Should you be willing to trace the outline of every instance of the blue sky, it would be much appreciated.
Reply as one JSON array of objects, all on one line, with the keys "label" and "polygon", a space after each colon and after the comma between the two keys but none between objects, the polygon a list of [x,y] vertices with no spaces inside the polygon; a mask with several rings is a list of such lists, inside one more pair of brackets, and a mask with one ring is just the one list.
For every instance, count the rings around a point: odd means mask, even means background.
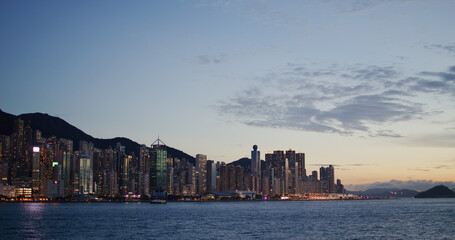
[{"label": "blue sky", "polygon": [[123,136],[148,145],[159,135],[167,144],[193,155],[202,153],[215,160],[229,162],[250,154],[252,144],[257,144],[262,152],[290,148],[307,153],[308,171],[317,169],[323,164],[335,164],[336,176],[348,184],[363,184],[394,179],[401,181],[455,181],[455,55],[455,1],[326,1],[7,1],[1,1],[0,9],[0,109],[14,114],[42,112],[60,117],[95,137],[108,138]]}]

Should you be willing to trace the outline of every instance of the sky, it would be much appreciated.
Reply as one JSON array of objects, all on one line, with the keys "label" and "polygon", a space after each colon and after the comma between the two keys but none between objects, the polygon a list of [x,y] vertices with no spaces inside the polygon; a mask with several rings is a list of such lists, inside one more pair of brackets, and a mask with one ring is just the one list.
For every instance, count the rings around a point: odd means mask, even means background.
[{"label": "sky", "polygon": [[379,183],[450,183],[455,181],[455,27],[455,1],[358,0],[284,1],[0,1],[0,110],[14,114],[41,112],[59,117],[91,135],[100,138],[127,137],[142,144],[150,145],[159,137],[167,144],[191,155],[206,154],[211,160],[230,162],[249,156],[253,145],[258,145],[262,160],[266,152],[291,149],[306,153],[307,173],[332,163],[335,167],[335,177],[351,188]]}]

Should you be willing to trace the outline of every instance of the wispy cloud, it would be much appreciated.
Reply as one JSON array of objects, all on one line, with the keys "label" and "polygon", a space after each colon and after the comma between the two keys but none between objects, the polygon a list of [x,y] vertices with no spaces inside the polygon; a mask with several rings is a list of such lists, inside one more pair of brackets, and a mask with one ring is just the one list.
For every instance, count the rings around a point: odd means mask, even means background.
[{"label": "wispy cloud", "polygon": [[404,189],[408,189],[420,191],[427,190],[435,186],[440,185],[444,185],[452,189],[455,188],[455,182],[448,181],[444,182],[443,181],[421,180],[402,181],[396,180],[392,180],[388,182],[377,182],[369,184],[349,185],[345,185],[346,189],[351,190],[363,191],[368,189],[381,188],[389,188]]},{"label": "wispy cloud", "polygon": [[435,166],[434,169],[454,169],[455,167],[455,166],[451,165],[437,165],[439,166]]},{"label": "wispy cloud", "polygon": [[454,43],[448,44],[437,44],[425,45],[425,48],[430,49],[438,50],[442,50],[450,54],[455,54],[455,41]]},{"label": "wispy cloud", "polygon": [[422,119],[432,114],[442,113],[444,111],[431,111],[426,108],[426,103],[419,98],[419,94],[443,94],[455,96],[455,65],[444,72],[421,71],[414,76],[405,77],[395,68],[391,66],[367,66],[363,65],[347,66],[331,65],[327,67],[313,68],[309,66],[289,63],[282,69],[268,74],[261,78],[259,82],[250,88],[237,93],[235,97],[221,101],[216,107],[219,112],[227,116],[233,116],[238,121],[251,126],[292,129],[307,131],[334,133],[349,135],[357,133],[366,133],[371,137],[385,137],[398,138],[403,136],[383,126],[391,123]]},{"label": "wispy cloud", "polygon": [[337,7],[340,12],[350,13],[354,13],[368,10],[387,3],[391,2],[395,3],[400,2],[404,3],[410,1],[408,0],[402,0],[398,1],[396,0],[345,0],[341,1],[335,0],[324,0],[324,2],[328,3]]},{"label": "wispy cloud", "polygon": [[429,169],[419,168],[410,168],[407,170],[416,171],[422,171],[426,172],[431,171]]},{"label": "wispy cloud", "polygon": [[386,137],[395,138],[399,138],[403,137],[402,135],[392,132],[394,131],[388,130],[379,130],[374,134],[375,133],[368,135],[371,137]]},{"label": "wispy cloud", "polygon": [[203,64],[217,64],[225,62],[227,59],[227,55],[223,54],[218,54],[220,55],[200,55],[197,57],[198,63]]}]

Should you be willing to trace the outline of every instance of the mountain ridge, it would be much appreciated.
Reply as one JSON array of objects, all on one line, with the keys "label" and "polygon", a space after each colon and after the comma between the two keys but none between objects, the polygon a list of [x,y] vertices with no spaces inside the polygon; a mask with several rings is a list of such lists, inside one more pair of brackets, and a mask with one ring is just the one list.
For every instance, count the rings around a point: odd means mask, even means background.
[{"label": "mountain ridge", "polygon": [[[63,119],[44,113],[28,113],[17,115],[18,116],[5,112],[0,109],[0,135],[11,135],[14,130],[14,120],[18,118],[24,120],[24,124],[30,124],[30,127],[34,130],[40,130],[43,137],[48,138],[55,136],[59,138],[69,139],[73,141],[73,146],[74,150],[78,150],[80,141],[84,140],[93,143],[96,148],[105,149],[110,146],[114,148],[117,142],[119,142],[124,145],[127,153],[133,153],[138,154],[140,145],[144,145],[125,137],[117,137],[108,139],[96,138],[86,133]],[[176,157],[182,159],[184,158],[193,163],[194,163],[194,157],[178,149],[168,146],[167,149],[169,157]]]}]

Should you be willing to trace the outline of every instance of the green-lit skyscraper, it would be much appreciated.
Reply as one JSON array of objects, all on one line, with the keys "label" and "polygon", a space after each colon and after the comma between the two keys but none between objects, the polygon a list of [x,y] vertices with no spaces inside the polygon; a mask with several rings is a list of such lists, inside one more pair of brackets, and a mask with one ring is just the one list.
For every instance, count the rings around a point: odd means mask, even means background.
[{"label": "green-lit skyscraper", "polygon": [[167,191],[166,193],[167,186],[167,156],[166,145],[159,138],[152,144],[151,148],[150,157],[151,161],[150,166],[150,195],[155,198],[167,198]]}]

